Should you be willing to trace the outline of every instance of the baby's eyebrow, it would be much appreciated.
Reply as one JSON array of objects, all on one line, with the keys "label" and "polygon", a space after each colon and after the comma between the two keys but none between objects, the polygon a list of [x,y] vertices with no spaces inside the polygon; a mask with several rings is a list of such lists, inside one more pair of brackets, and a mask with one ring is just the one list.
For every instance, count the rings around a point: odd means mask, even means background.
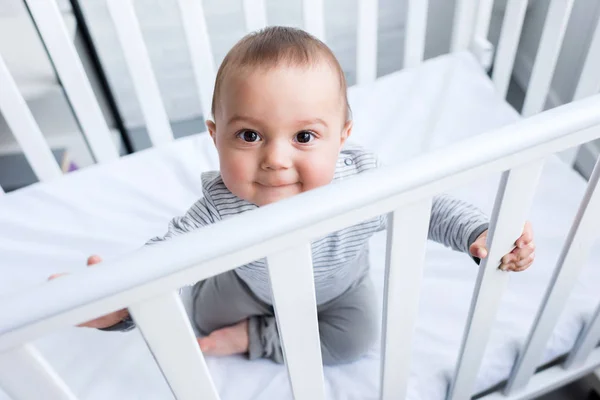
[{"label": "baby's eyebrow", "polygon": [[245,122],[249,122],[255,125],[257,125],[261,124],[261,120],[254,118],[250,116],[239,115],[235,114],[226,122],[229,124],[240,121]]},{"label": "baby's eyebrow", "polygon": [[328,125],[325,121],[320,118],[312,118],[314,119],[299,120],[298,123],[300,125],[311,125],[318,124],[328,127]]}]

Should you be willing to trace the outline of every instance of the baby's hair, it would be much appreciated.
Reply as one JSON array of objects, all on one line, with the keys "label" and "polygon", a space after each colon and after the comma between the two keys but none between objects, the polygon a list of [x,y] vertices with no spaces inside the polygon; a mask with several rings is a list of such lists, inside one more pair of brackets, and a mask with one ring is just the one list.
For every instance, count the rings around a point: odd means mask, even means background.
[{"label": "baby's hair", "polygon": [[347,85],[344,73],[337,59],[327,45],[315,37],[302,30],[290,27],[272,26],[247,35],[234,45],[222,62],[217,73],[213,95],[211,113],[215,116],[222,83],[226,76],[232,71],[245,68],[272,68],[282,64],[290,66],[312,66],[325,59],[339,76],[340,88],[345,106],[345,116],[346,120],[350,119],[351,113],[347,98]]}]

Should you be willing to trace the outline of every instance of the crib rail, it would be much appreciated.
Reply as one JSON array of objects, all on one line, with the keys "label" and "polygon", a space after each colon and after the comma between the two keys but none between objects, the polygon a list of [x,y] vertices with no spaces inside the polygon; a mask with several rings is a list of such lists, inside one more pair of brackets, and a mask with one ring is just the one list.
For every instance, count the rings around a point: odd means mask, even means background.
[{"label": "crib rail", "polygon": [[98,162],[110,161],[118,158],[117,148],[113,142],[108,128],[76,50],[68,34],[57,5],[55,1],[41,0],[26,0],[25,2],[34,20],[40,35],[49,54],[52,63],[59,78],[76,119],[88,143],[93,155]]},{"label": "crib rail", "polygon": [[[594,96],[541,114],[419,158],[402,165],[375,171],[252,211],[156,246],[147,247],[121,260],[52,281],[33,289],[0,300],[0,359],[6,360],[13,350],[48,332],[66,325],[76,324],[124,307],[129,307],[174,393],[183,400],[199,389],[209,398],[216,398],[207,370],[179,301],[173,294],[178,287],[224,272],[244,263],[267,256],[275,306],[287,366],[296,398],[323,398],[323,387],[309,246],[312,239],[384,213],[392,212],[388,256],[383,371],[385,379],[382,396],[404,395],[408,373],[405,344],[395,348],[399,337],[410,340],[414,324],[414,311],[417,299],[406,294],[407,308],[399,311],[398,285],[406,285],[405,278],[414,283],[413,296],[418,290],[424,247],[428,202],[434,194],[493,173],[506,171],[499,192],[491,228],[489,261],[483,264],[476,288],[463,347],[450,397],[470,396],[476,370],[480,362],[493,318],[507,275],[497,270],[499,259],[521,228],[543,157],[600,136],[600,96]],[[582,234],[597,220],[598,196],[597,169],[569,239],[565,245],[567,260]],[[565,374],[590,366],[583,352],[597,336],[597,316],[590,322],[577,350],[579,364]],[[396,256],[409,244],[413,244],[415,271],[402,270]],[[254,235],[231,237],[231,232],[255,225]],[[409,237],[402,227],[409,220],[416,223],[417,233]],[[307,202],[315,206],[305,210],[302,220],[291,212]],[[173,326],[168,330],[151,315],[156,312]],[[183,373],[178,363],[181,356],[192,372]],[[210,241],[212,247],[199,249],[194,243]],[[534,325],[534,331],[546,329],[539,323]],[[188,382],[189,373],[199,382]],[[370,191],[360,190],[368,184]],[[25,396],[28,387],[21,387]],[[408,169],[414,173],[403,174]]]}]

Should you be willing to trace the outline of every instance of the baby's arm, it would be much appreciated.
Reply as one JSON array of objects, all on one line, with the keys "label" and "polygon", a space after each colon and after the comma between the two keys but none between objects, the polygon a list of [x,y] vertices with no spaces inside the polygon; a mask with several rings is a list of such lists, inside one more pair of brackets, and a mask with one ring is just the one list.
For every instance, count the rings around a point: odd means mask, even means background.
[{"label": "baby's arm", "polygon": [[[479,263],[479,258],[485,258],[488,254],[486,243],[489,224],[487,216],[474,206],[447,195],[435,196],[433,202],[429,232],[429,238],[454,249],[469,254]],[[522,271],[532,265],[535,255],[535,247],[531,225],[528,221],[524,227],[522,235],[515,242],[515,248],[503,257],[499,268],[503,270]]]},{"label": "baby's arm", "polygon": [[489,218],[480,210],[476,207],[468,203],[444,194],[433,197],[430,223],[428,238],[456,250],[469,254],[469,247],[489,228]]},{"label": "baby's arm", "polygon": [[[148,241],[145,245],[150,245],[165,241],[182,234],[214,222],[213,213],[210,212],[206,201],[203,197],[195,203],[187,212],[184,216],[174,218],[170,221],[167,233],[163,236],[156,237]],[[110,331],[128,331],[134,328],[135,324],[131,318],[127,309],[122,309],[87,322],[77,325],[81,327],[87,327]],[[88,258],[87,263],[88,266],[99,264],[102,260],[100,256],[93,255]],[[49,281],[66,274],[60,273],[49,276]]]}]

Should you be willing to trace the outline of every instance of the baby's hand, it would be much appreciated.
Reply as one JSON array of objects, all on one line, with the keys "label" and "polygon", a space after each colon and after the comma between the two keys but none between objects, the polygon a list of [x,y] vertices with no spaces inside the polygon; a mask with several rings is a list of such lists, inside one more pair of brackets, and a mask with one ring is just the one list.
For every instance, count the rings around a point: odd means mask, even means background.
[{"label": "baby's hand", "polygon": [[[515,242],[516,247],[502,258],[500,268],[504,271],[523,271],[533,264],[535,256],[535,245],[533,239],[533,233],[530,221],[526,222],[522,235]],[[488,256],[488,251],[485,246],[488,232],[487,230],[482,233],[470,247],[470,254],[474,257],[484,258]]]},{"label": "baby's hand", "polygon": [[[128,311],[124,309],[106,315],[84,323],[77,325],[80,327],[99,328],[105,328],[109,327],[118,323],[128,316]],[[93,255],[88,258],[87,262],[87,266],[91,266],[99,263],[103,260],[99,256]],[[59,274],[54,274],[49,277],[48,280],[53,280],[68,273],[57,273]]]}]

